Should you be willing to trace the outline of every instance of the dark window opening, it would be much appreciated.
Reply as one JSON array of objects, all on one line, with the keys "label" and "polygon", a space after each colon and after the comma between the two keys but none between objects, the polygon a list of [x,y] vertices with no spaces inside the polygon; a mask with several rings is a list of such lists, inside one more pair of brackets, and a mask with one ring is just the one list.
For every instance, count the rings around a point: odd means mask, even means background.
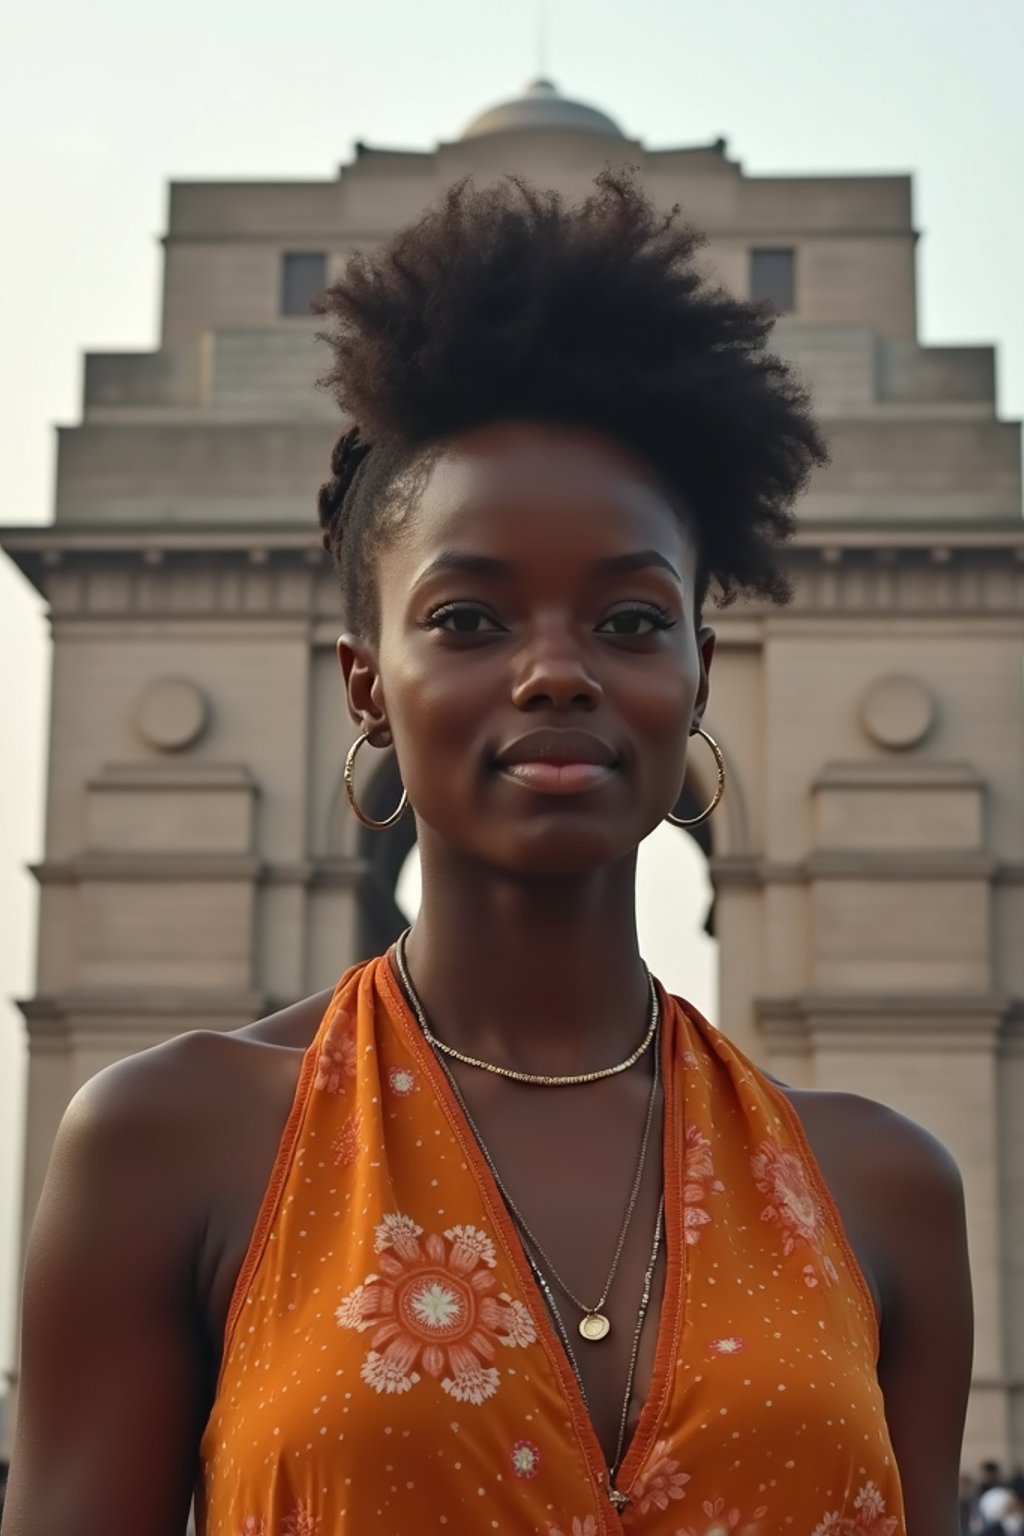
[{"label": "dark window opening", "polygon": [[325,288],[327,280],[327,257],[325,253],[285,253],[282,258],[281,279],[281,314],[288,316],[310,315],[312,303]]},{"label": "dark window opening", "polygon": [[751,251],[750,289],[752,298],[757,301],[768,301],[780,315],[795,311],[795,257],[792,248],[756,249]]}]

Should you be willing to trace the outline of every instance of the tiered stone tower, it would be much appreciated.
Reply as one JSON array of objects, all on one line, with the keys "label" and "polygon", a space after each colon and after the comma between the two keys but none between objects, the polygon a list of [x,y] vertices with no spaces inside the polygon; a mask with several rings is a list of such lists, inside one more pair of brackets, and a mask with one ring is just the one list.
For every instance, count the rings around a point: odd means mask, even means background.
[{"label": "tiered stone tower", "polygon": [[393,880],[409,842],[361,835],[338,798],[348,728],[332,648],[338,625],[335,588],[318,546],[313,499],[339,422],[313,381],[325,363],[307,301],[350,251],[375,246],[467,172],[484,181],[510,169],[579,196],[606,162],[634,162],[659,204],[678,203],[709,236],[708,264],[733,291],[773,299],[779,309],[778,344],[807,374],[832,440],[834,461],[805,496],[793,562],[798,597],[784,613],[747,605],[722,613],[709,723],[728,753],[730,789],[712,828],[723,1028],[789,1080],[878,1096],[930,1126],[950,1145],[965,1171],[978,1307],[977,1370],[967,1454],[1024,1458],[1024,558],[1018,425],[996,418],[992,349],[918,344],[910,178],[902,176],[748,177],[720,143],[650,152],[607,118],[540,81],[430,153],[365,147],[331,181],[172,185],[158,350],[86,357],[82,423],[62,430],[53,525],[5,531],[4,547],[50,604],[54,636],[52,725],[36,995],[23,1006],[31,1048],[25,1218],[34,1209],[57,1121],[78,1084],[111,1060],[192,1027],[230,1029],[327,983],[394,926]]}]

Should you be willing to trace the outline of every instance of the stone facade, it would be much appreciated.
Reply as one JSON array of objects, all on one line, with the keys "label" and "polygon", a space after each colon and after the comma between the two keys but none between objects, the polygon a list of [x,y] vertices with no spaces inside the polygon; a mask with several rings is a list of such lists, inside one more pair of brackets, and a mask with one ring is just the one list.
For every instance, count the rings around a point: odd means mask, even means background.
[{"label": "stone facade", "polygon": [[50,603],[54,636],[52,720],[36,996],[24,1004],[31,1053],[25,1215],[31,1217],[60,1115],[77,1085],[108,1062],[187,1027],[229,1029],[326,984],[394,925],[393,881],[406,844],[369,837],[344,811],[339,769],[349,738],[333,656],[338,600],[315,533],[314,498],[338,424],[332,404],[312,386],[325,361],[311,317],[282,314],[282,265],[289,253],[323,254],[325,273],[405,224],[457,177],[491,178],[511,169],[576,196],[606,163],[634,162],[659,204],[679,203],[708,236],[707,267],[738,294],[749,293],[753,250],[790,251],[795,307],[778,321],[778,345],[809,378],[834,456],[809,487],[791,560],[798,596],[786,612],[744,603],[712,617],[720,634],[708,723],[727,753],[730,790],[710,829],[724,1030],[793,1083],[866,1092],[921,1120],[949,1144],[965,1172],[978,1309],[978,1350],[966,1456],[1024,1460],[1024,717],[1024,558],[1018,425],[996,418],[992,349],[919,345],[909,177],[747,177],[722,144],[651,152],[541,82],[430,153],[359,148],[333,182],[172,185],[159,346],[153,353],[87,357],[82,422],[60,432],[55,518],[51,527],[5,530],[4,547]]}]

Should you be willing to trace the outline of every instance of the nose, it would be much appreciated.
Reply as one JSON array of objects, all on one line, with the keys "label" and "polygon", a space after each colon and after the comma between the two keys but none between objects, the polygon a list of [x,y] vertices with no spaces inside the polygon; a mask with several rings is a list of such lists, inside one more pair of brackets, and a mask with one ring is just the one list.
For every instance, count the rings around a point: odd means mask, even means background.
[{"label": "nose", "polygon": [[601,704],[603,690],[590,665],[581,644],[569,633],[561,631],[533,635],[520,654],[518,672],[512,688],[512,701],[517,709],[594,710]]}]

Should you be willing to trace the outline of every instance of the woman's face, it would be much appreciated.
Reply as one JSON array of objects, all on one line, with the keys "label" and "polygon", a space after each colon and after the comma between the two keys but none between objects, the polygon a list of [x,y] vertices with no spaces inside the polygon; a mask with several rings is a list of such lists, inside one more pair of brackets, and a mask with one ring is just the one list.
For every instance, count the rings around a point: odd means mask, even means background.
[{"label": "woman's face", "polygon": [[376,647],[347,636],[338,646],[353,715],[377,745],[393,739],[404,784],[420,822],[443,843],[482,863],[516,873],[570,874],[612,863],[628,856],[674,805],[681,791],[688,737],[704,711],[715,634],[694,629],[695,542],[651,469],[617,443],[582,428],[504,422],[457,435],[432,463],[416,505],[377,556],[381,630]]}]

